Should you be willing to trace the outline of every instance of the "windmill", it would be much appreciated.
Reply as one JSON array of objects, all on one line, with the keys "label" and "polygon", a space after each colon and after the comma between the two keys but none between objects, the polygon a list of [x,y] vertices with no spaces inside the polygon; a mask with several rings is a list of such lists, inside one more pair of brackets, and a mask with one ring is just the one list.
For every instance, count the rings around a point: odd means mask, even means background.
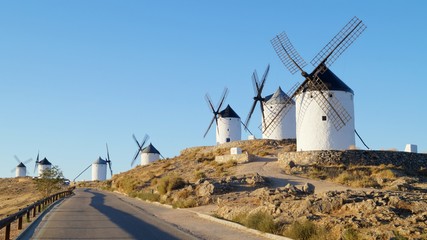
[{"label": "windmill", "polygon": [[25,165],[26,164],[34,160],[31,158],[23,162],[15,155],[14,156],[15,159],[18,163],[18,165],[10,171],[13,172],[11,173],[15,172],[15,176],[18,177],[24,177],[28,175],[28,172]]},{"label": "windmill", "polygon": [[107,176],[107,164],[108,164],[110,171],[111,176],[112,178],[113,172],[111,166],[112,163],[109,154],[108,144],[106,144],[107,154],[106,158],[105,160],[100,157],[93,162],[93,163],[88,166],[73,179],[73,182],[91,167],[92,167],[92,175],[91,180],[94,181],[102,181],[106,180]]},{"label": "windmill", "polygon": [[[289,96],[279,87],[275,93],[262,98],[262,93],[270,67],[268,64],[261,81],[258,80],[258,76],[256,70],[254,72],[252,76],[252,81],[254,88],[255,95],[253,99],[254,101],[245,123],[247,127],[258,102],[262,113],[262,122],[260,128],[262,130],[264,139],[274,139],[278,140],[295,138],[295,105],[294,101],[287,102]],[[267,125],[271,125],[268,130],[264,130]],[[277,118],[276,116],[280,110],[280,114]],[[283,106],[285,109],[281,111]]]},{"label": "windmill", "polygon": [[[299,70],[305,79],[303,83],[291,94],[288,102],[294,100],[296,104],[297,151],[315,150],[348,149],[350,146],[355,144],[354,114],[353,91],[329,69],[331,65],[360,35],[366,28],[362,21],[355,16],[314,58],[311,62],[315,69],[309,74],[302,69],[307,65],[301,57],[296,51],[284,32],[278,35],[271,40],[274,49],[282,62],[286,67],[293,74]],[[280,112],[285,109],[283,107],[274,118],[280,117]],[[270,123],[264,130],[266,130],[274,124]]]},{"label": "windmill", "polygon": [[[146,142],[149,138],[149,137],[146,133],[143,139],[142,143],[141,145],[134,134],[132,136],[138,147],[137,151],[131,163],[131,166],[133,166],[133,164],[134,164],[136,160],[139,155],[142,155],[142,151]],[[142,156],[140,157],[142,158]],[[142,159],[141,160],[142,163]]]},{"label": "windmill", "polygon": [[215,108],[209,95],[208,94],[204,95],[209,107],[212,111],[213,115],[214,115],[204,135],[205,138],[214,122],[216,123],[216,140],[217,144],[221,144],[227,142],[236,141],[241,140],[241,124],[243,124],[246,130],[248,130],[245,124],[241,120],[235,111],[229,105],[221,111],[220,110],[228,93],[228,89],[225,88],[218,104],[216,109]]},{"label": "windmill", "polygon": [[52,165],[50,161],[48,161],[46,157],[41,160],[39,160],[39,152],[36,159],[36,166],[38,170],[38,177],[41,177],[44,171],[46,170],[50,170],[52,167]]}]

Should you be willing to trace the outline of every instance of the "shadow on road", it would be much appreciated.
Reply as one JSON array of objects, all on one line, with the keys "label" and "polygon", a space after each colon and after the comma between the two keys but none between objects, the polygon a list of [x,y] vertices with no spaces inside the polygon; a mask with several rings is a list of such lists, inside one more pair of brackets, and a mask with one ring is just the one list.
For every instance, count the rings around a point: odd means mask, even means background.
[{"label": "shadow on road", "polygon": [[90,207],[91,206],[96,209],[107,217],[115,224],[130,235],[136,239],[180,239],[168,233],[161,227],[159,227],[136,217],[133,215],[115,208],[105,205],[105,199],[106,195],[89,189],[83,190],[94,195],[91,199]]}]

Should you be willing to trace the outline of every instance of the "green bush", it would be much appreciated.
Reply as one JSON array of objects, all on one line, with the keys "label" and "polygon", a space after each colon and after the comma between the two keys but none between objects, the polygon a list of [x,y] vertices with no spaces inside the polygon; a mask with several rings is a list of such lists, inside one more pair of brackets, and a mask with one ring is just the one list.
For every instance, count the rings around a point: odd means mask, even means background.
[{"label": "green bush", "polygon": [[358,235],[357,231],[351,228],[350,228],[343,230],[342,239],[345,240],[357,240],[359,239],[359,235]]},{"label": "green bush", "polygon": [[197,206],[197,201],[193,198],[188,198],[186,199],[180,199],[172,203],[172,207],[175,208],[189,208]]}]

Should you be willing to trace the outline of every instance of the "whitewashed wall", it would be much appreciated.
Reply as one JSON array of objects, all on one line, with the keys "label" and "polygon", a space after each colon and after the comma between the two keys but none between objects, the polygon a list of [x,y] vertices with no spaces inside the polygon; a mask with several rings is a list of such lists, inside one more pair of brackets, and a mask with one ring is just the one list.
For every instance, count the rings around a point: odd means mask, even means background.
[{"label": "whitewashed wall", "polygon": [[156,161],[160,159],[160,155],[156,153],[142,153],[140,154],[141,158],[141,165],[146,165],[152,162]]},{"label": "whitewashed wall", "polygon": [[[272,139],[276,140],[289,139],[296,139],[296,120],[295,116],[296,110],[294,104],[288,105],[282,112],[282,114],[274,120],[273,119],[278,113],[284,104],[270,104],[266,103],[262,103],[264,107],[264,111],[265,125],[261,116],[263,134],[262,137],[264,139]],[[275,125],[277,127],[265,130],[265,127],[269,125],[271,121],[272,123],[269,128]]]},{"label": "whitewashed wall", "polygon": [[107,164],[99,164],[93,163],[92,166],[92,181],[96,181],[97,180],[102,181],[106,180],[107,170]]},{"label": "whitewashed wall", "polygon": [[[353,94],[348,92],[338,91],[330,91],[323,94],[328,98],[329,93],[332,93],[351,116],[351,120],[343,127],[338,132],[328,117],[326,121],[322,121],[322,116],[327,116],[314,99],[305,111],[303,116],[300,114],[302,102],[309,100],[310,92],[303,93],[296,96],[296,100],[297,146],[297,151],[326,150],[344,150],[355,144],[354,121],[354,109]],[[323,98],[319,94],[318,98]]]},{"label": "whitewashed wall", "polygon": [[240,118],[225,118],[219,117],[218,120],[218,125],[216,131],[216,140],[217,144],[221,144],[227,142],[227,138],[229,138],[231,143],[231,141],[236,141],[241,140],[241,122]]}]

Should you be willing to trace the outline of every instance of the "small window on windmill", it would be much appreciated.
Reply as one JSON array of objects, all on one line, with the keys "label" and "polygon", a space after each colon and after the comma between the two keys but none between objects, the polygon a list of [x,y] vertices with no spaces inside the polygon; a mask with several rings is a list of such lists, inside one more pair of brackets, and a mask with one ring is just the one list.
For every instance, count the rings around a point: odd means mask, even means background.
[{"label": "small window on windmill", "polygon": [[333,96],[333,94],[331,93],[329,93],[329,97],[332,98]]},{"label": "small window on windmill", "polygon": [[229,132],[229,129],[226,130]]},{"label": "small window on windmill", "polygon": [[327,117],[326,116],[322,116],[322,121],[326,121],[327,119]]}]

